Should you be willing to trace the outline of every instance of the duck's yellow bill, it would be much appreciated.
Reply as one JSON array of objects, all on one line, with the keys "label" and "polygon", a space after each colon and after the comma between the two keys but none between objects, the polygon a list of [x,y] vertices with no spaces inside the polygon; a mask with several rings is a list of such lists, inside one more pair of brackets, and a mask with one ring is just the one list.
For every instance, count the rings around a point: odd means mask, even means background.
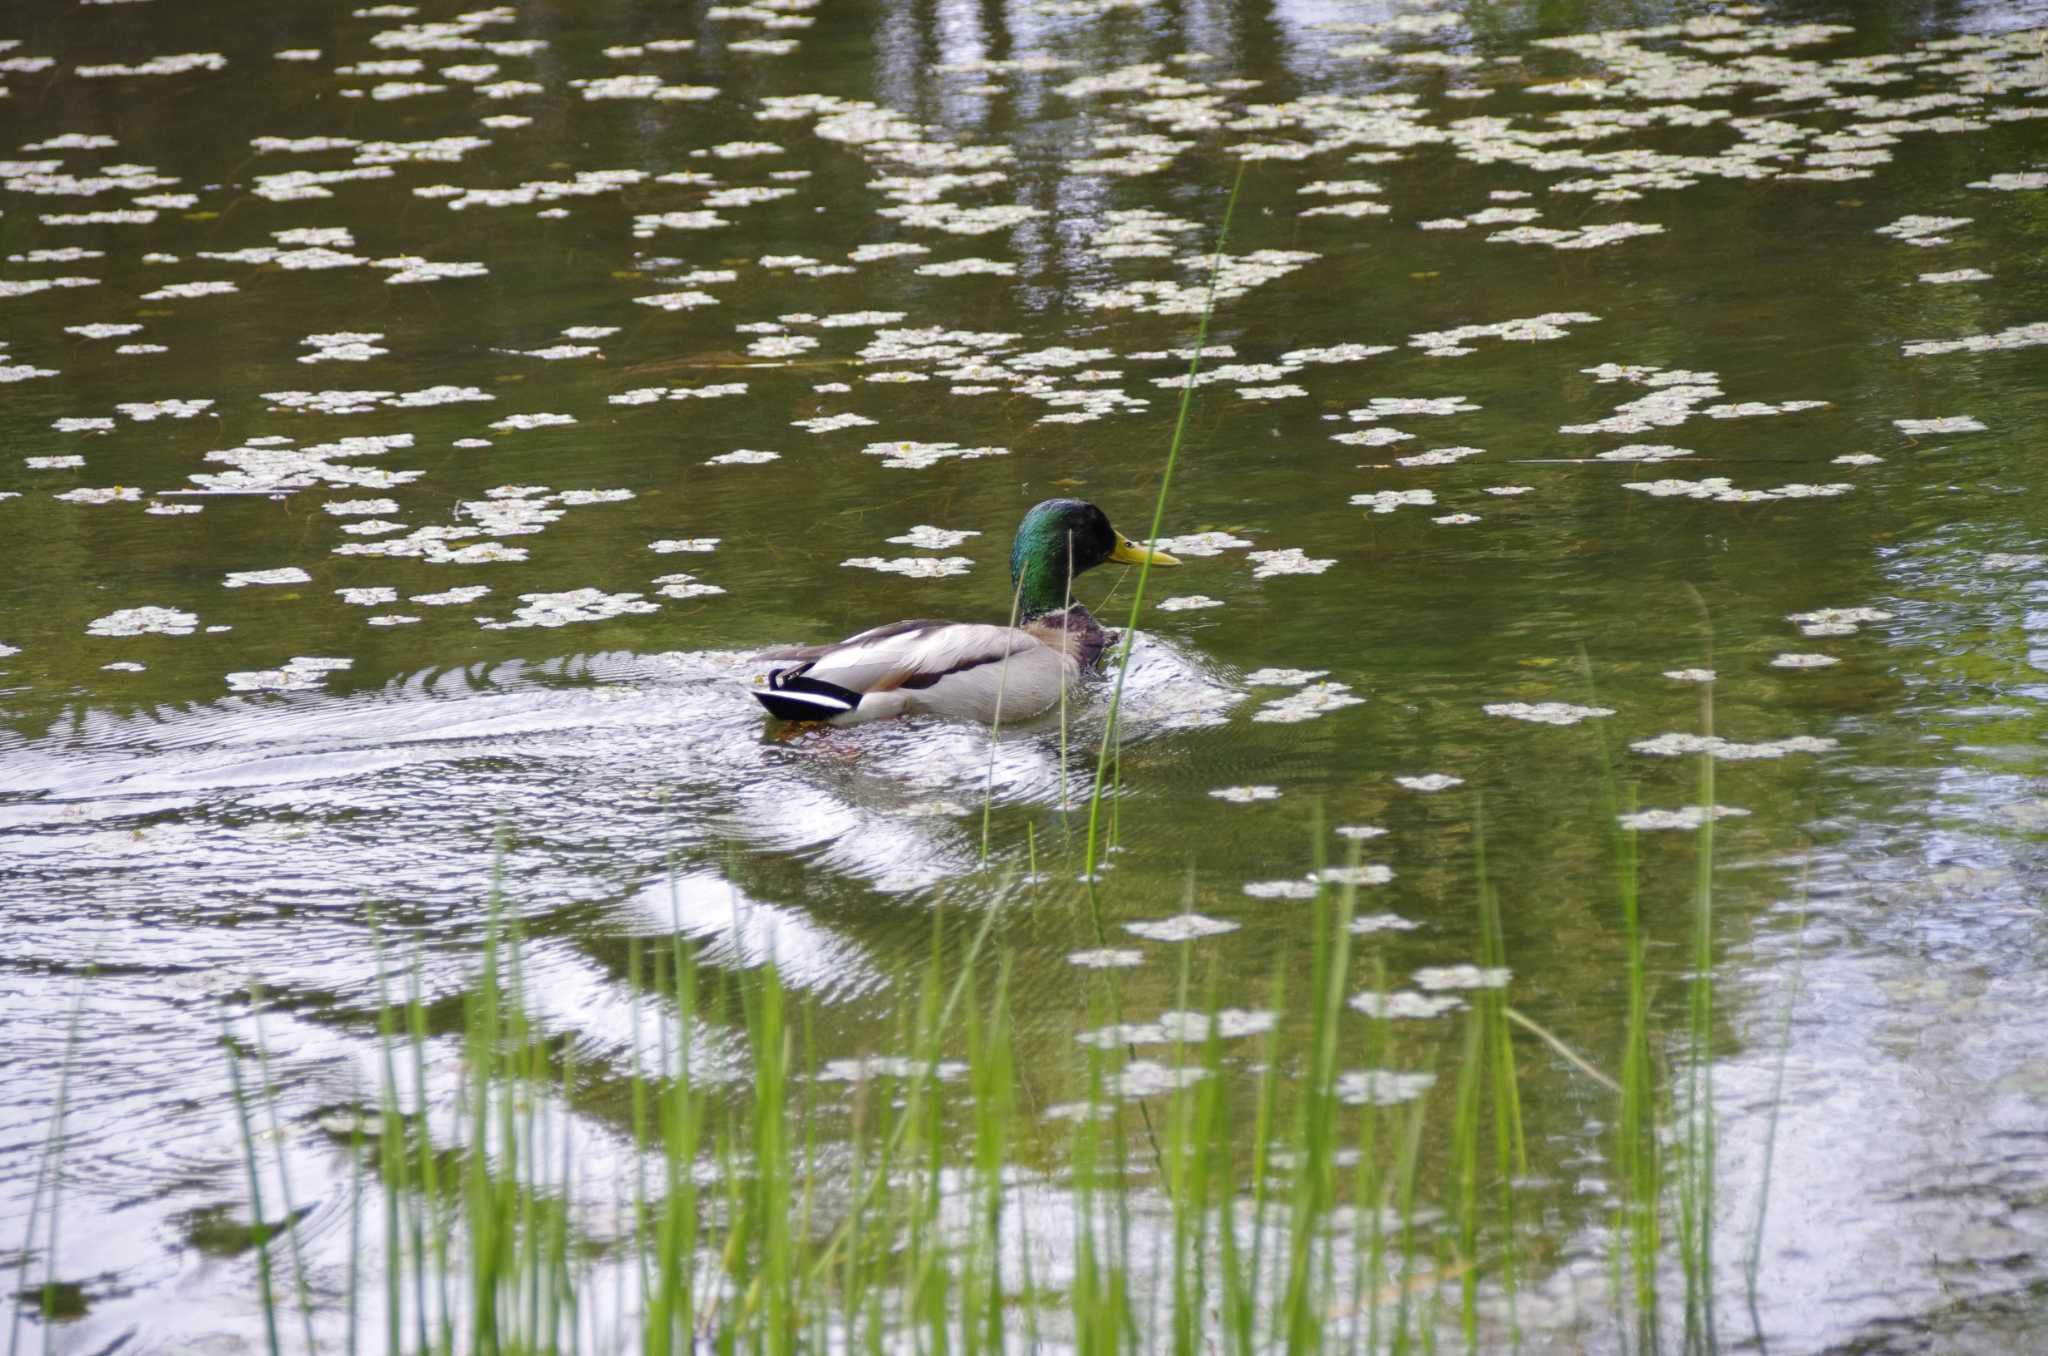
[{"label": "duck's yellow bill", "polygon": [[1177,558],[1163,551],[1145,547],[1120,536],[1109,558],[1113,561],[1129,564],[1140,564],[1148,562],[1157,566],[1176,566],[1182,563]]}]

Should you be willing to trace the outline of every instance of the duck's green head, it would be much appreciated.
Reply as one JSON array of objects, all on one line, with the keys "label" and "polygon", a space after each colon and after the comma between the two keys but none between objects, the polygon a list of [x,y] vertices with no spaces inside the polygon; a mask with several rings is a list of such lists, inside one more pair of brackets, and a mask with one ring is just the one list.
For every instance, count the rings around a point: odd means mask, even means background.
[{"label": "duck's green head", "polygon": [[1104,512],[1092,503],[1074,499],[1055,499],[1041,502],[1026,513],[1017,532],[1011,556],[1012,584],[1019,590],[1021,618],[1031,618],[1066,606],[1072,578],[1107,561],[1172,566],[1181,563],[1170,554],[1142,546],[1116,533]]}]

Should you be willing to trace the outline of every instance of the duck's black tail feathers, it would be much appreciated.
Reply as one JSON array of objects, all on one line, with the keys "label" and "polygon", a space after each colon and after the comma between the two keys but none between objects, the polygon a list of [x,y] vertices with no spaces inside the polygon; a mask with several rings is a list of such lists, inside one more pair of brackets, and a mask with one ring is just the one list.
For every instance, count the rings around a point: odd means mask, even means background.
[{"label": "duck's black tail feathers", "polygon": [[774,716],[785,721],[824,721],[853,710],[860,704],[862,694],[842,686],[807,676],[797,670],[777,670],[769,674],[767,686],[751,689],[753,696]]}]

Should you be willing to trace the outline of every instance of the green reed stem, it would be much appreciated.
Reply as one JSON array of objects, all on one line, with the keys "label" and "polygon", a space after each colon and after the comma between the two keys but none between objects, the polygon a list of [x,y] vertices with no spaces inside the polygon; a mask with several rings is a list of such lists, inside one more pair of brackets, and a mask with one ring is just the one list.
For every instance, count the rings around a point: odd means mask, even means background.
[{"label": "green reed stem", "polygon": [[298,1214],[291,1192],[289,1167],[284,1158],[284,1137],[278,1114],[262,1021],[262,991],[260,985],[252,984],[250,990],[252,1028],[258,1057],[258,1066],[270,1137],[277,1147],[281,1197],[284,1209],[285,1230],[291,1258],[295,1296],[299,1311],[307,1352],[317,1352],[318,1346],[314,1339],[312,1311],[305,1270],[304,1259],[297,1228]]},{"label": "green reed stem", "polygon": [[23,1307],[20,1301],[28,1296],[27,1276],[46,1186],[50,1193],[49,1220],[45,1246],[45,1278],[39,1306],[43,1322],[43,1350],[48,1356],[53,1332],[56,1298],[62,1162],[70,1082],[87,988],[94,971],[89,967],[74,996],[52,1109],[51,1125],[40,1153],[17,1266],[15,1294],[18,1298],[11,1315],[8,1353],[13,1356],[18,1352]]},{"label": "green reed stem", "polygon": [[268,1248],[269,1231],[264,1219],[258,1157],[240,1070],[239,1056],[224,1009],[221,1015],[222,1043],[228,1062],[231,1090],[243,1152],[250,1205],[251,1231],[258,1272],[260,1302],[264,1318],[267,1350],[274,1356],[280,1351]]},{"label": "green reed stem", "polygon": [[[1240,162],[1227,203],[1217,240],[1195,342],[1146,541],[1159,539],[1171,482],[1185,434],[1194,391],[1194,379],[1198,373],[1213,312],[1229,229],[1245,174],[1245,162]],[[1138,577],[1119,652],[1116,680],[1111,695],[1091,792],[1083,875],[1093,893],[1099,842],[1099,826],[1105,783],[1116,736],[1131,652],[1151,565],[1149,559],[1138,567]]]}]

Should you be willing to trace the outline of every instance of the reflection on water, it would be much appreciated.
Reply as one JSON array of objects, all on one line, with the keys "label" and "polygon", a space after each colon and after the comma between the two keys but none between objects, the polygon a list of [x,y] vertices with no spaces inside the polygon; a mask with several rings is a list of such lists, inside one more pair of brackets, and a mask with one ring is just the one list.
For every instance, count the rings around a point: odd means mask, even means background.
[{"label": "reflection on water", "polygon": [[[59,1347],[179,1350],[256,1332],[249,1259],[214,1245],[244,1199],[219,1031],[260,981],[293,1191],[318,1266],[347,1252],[333,1116],[374,1089],[378,937],[441,1021],[475,988],[492,897],[525,931],[528,993],[544,1026],[611,1078],[631,1067],[636,943],[680,933],[714,971],[777,963],[819,1005],[829,1058],[889,1057],[886,1016],[953,910],[995,920],[1028,1058],[1062,1097],[1091,1024],[1076,984],[1118,984],[1133,1031],[1163,1031],[1183,953],[1252,1009],[1276,968],[1300,989],[1310,876],[1360,849],[1361,949],[1387,972],[1406,1072],[1452,1067],[1455,997],[1422,990],[1473,961],[1475,852],[1502,886],[1512,1002],[1607,1068],[1626,1008],[1609,843],[1616,787],[1635,795],[1659,1011],[1682,1006],[1698,771],[1686,752],[1715,752],[1723,1216],[1729,1239],[1762,1227],[1757,1321],[1775,1349],[2039,1346],[2016,1313],[2043,1283],[2043,717],[2048,537],[2036,490],[2048,10],[2039,4],[1667,7],[1399,5],[744,6],[668,15],[527,6],[465,11],[214,3],[56,9],[0,34],[0,99],[17,134],[0,156],[0,514],[17,536],[0,626],[0,872],[4,872],[0,1238],[22,1238],[64,1069],[63,1227],[52,1267],[88,1310]],[[742,687],[751,651],[912,616],[998,617],[1008,534],[1025,505],[1072,492],[1142,525],[1178,407],[1230,181],[1246,165],[1163,533],[1189,564],[1151,599],[1129,671],[1098,918],[1078,901],[1105,694],[1002,735],[934,722],[794,733],[764,723]],[[1611,1107],[1570,1067],[1531,1048],[1522,1071],[1550,1256],[1516,1310],[1530,1341],[1607,1347]],[[631,1161],[630,1137],[601,1098],[572,1112],[596,1175]],[[688,1035],[708,1078],[743,1078],[736,1032],[711,1021]],[[452,1115],[460,1052],[435,1042],[425,1095]],[[1082,591],[1099,616],[1121,618],[1133,581],[1100,573]],[[1726,1246],[1721,1293],[1740,1295],[1745,1246]]]}]

